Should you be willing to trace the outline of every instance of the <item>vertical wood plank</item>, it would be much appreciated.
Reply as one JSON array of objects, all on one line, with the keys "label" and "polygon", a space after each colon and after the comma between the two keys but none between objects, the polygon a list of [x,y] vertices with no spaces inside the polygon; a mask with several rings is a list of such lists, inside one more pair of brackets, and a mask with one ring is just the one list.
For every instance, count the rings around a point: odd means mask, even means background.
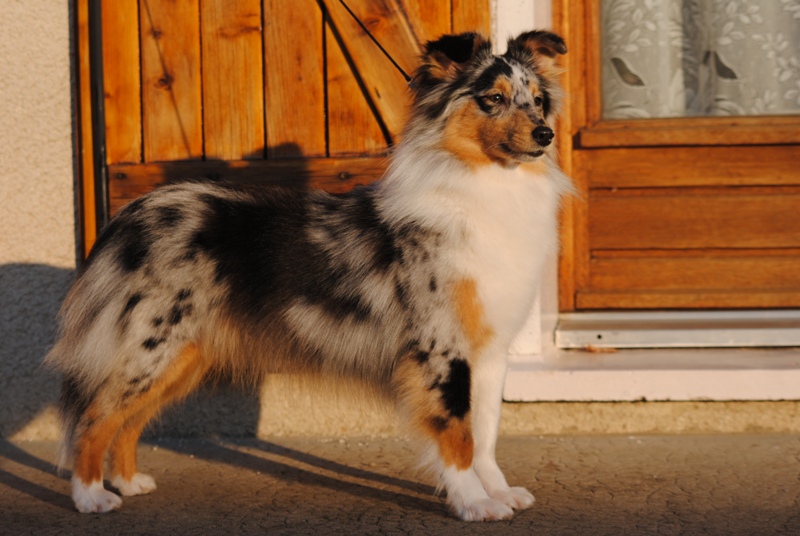
[{"label": "vertical wood plank", "polygon": [[452,0],[452,32],[457,33],[475,31],[479,32],[486,36],[491,35],[490,0]]},{"label": "vertical wood plank", "polygon": [[78,130],[79,200],[79,219],[81,246],[84,259],[88,256],[89,252],[96,239],[96,220],[94,176],[95,169],[94,165],[92,119],[91,83],[89,31],[89,0],[81,0],[76,3],[77,61],[78,73],[77,126]]},{"label": "vertical wood plank", "polygon": [[102,26],[103,74],[105,98],[106,146],[107,164],[141,162],[141,121],[138,5],[136,0],[102,0]]},{"label": "vertical wood plank", "polygon": [[[341,4],[338,0],[322,0],[326,7],[331,21],[347,55],[353,62],[376,109],[391,136],[396,139],[404,126],[406,109],[410,99],[406,81]],[[409,76],[416,67],[419,49],[412,31],[396,0],[349,0],[348,6]]]},{"label": "vertical wood plank", "polygon": [[419,42],[424,43],[435,39],[442,35],[451,33],[451,0],[402,0],[402,5],[407,15],[412,28]]},{"label": "vertical wood plank", "polygon": [[292,3],[281,0],[264,0],[264,60],[266,112],[266,137],[268,145],[268,158],[326,156],[323,22],[323,13],[317,0],[296,0]]},{"label": "vertical wood plank", "polygon": [[586,110],[584,101],[573,96],[585,95],[585,68],[582,63],[585,44],[582,28],[585,15],[584,2],[572,2],[568,0],[553,0],[553,29],[567,41],[570,52],[562,60],[566,68],[561,80],[567,94],[574,97],[564,99],[561,116],[558,121],[556,137],[560,163],[565,173],[575,181],[576,189],[582,193],[566,201],[562,217],[560,240],[562,245],[559,260],[559,311],[575,311],[578,291],[588,278],[590,257],[588,249],[587,220],[588,177],[575,177],[581,166],[572,160],[578,158],[574,149],[574,142],[578,129],[585,124]]},{"label": "vertical wood plank", "polygon": [[261,9],[260,0],[238,0],[232,3],[225,0],[201,0],[201,31],[203,66],[203,100],[205,156],[211,159],[246,159],[263,158],[265,140],[264,115]]},{"label": "vertical wood plank", "polygon": [[[586,11],[582,22],[582,26],[576,27],[583,36],[585,46],[581,50],[584,55],[582,65],[585,70],[585,88],[602,88],[601,71],[602,60],[601,55],[602,46],[600,2],[589,2],[585,9]],[[581,93],[585,98],[586,122],[582,126],[594,124],[602,118],[602,94],[600,90],[585,91]]]},{"label": "vertical wood plank", "polygon": [[140,14],[142,61],[142,91],[144,162],[200,158],[203,151],[199,19],[199,0],[140,0]]},{"label": "vertical wood plank", "polygon": [[367,98],[357,80],[329,24],[326,24],[326,48],[327,66],[329,151],[331,156],[338,156],[358,154],[373,154],[387,151],[387,143],[374,112],[369,105]]}]

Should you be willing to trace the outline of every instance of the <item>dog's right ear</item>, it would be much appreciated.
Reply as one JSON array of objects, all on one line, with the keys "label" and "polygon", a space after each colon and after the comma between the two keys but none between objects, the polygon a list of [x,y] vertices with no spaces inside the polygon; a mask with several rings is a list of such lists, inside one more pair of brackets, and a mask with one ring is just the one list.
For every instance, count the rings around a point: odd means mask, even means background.
[{"label": "dog's right ear", "polygon": [[445,35],[425,45],[425,52],[422,58],[422,65],[416,74],[412,83],[413,87],[430,87],[440,83],[453,80],[476,58],[486,53],[491,54],[491,43],[480,34],[472,32],[452,35]]}]

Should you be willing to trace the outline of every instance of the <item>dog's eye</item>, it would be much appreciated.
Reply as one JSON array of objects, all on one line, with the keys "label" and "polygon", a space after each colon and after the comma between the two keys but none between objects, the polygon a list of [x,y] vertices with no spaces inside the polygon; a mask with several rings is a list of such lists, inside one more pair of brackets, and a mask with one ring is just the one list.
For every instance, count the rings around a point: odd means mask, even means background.
[{"label": "dog's eye", "polygon": [[485,99],[489,102],[493,104],[500,104],[504,102],[504,98],[502,94],[497,93],[495,94],[491,94],[486,96]]},{"label": "dog's eye", "polygon": [[537,107],[541,107],[543,104],[543,99],[541,96],[538,96],[534,97],[534,103]]}]

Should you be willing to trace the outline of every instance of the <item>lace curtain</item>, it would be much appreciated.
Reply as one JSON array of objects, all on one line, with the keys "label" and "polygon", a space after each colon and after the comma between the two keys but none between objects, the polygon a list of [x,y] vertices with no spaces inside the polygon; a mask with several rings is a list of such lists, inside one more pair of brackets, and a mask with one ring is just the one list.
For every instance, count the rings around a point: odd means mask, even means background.
[{"label": "lace curtain", "polygon": [[800,0],[603,0],[601,5],[602,27],[602,73],[603,117],[608,119],[667,117],[800,114]]}]

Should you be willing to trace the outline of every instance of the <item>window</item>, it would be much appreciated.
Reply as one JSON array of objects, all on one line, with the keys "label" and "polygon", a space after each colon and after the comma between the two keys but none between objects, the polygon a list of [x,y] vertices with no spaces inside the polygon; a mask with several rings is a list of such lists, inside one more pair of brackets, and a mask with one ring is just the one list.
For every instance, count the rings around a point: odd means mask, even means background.
[{"label": "window", "polygon": [[585,311],[640,309],[758,309],[800,307],[800,153],[800,121],[797,88],[800,83],[800,3],[795,0],[742,1],[736,0],[555,0],[555,28],[564,35],[570,47],[565,80],[569,96],[561,137],[563,165],[582,193],[565,210],[560,267],[560,310]]}]

